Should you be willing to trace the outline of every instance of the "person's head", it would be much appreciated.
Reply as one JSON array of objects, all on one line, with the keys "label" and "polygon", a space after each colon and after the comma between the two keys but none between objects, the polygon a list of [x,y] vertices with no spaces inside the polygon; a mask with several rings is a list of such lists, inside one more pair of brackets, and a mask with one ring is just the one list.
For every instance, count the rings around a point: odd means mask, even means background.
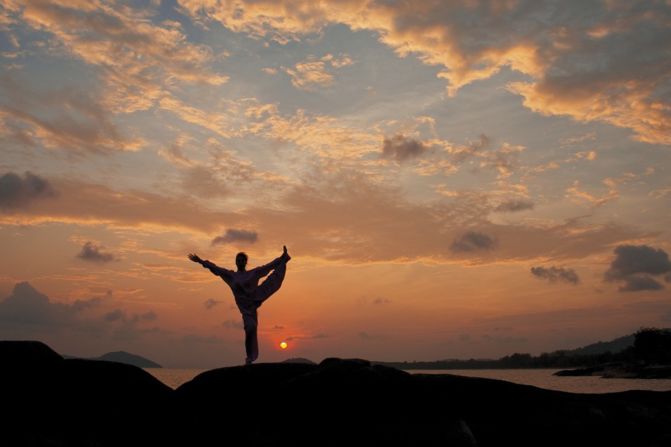
[{"label": "person's head", "polygon": [[236,256],[236,266],[237,266],[239,270],[244,270],[246,266],[248,259],[248,258],[247,254],[243,252],[239,252]]}]

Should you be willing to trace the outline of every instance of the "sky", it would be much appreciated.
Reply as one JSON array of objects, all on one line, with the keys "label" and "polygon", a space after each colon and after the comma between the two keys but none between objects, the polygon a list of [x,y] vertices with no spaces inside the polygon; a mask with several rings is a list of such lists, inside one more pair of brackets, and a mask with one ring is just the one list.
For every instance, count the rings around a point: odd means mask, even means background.
[{"label": "sky", "polygon": [[250,268],[279,257],[285,244],[291,257],[283,287],[259,309],[260,362],[292,358],[357,357],[383,361],[496,358],[517,352],[536,355],[627,335],[643,327],[671,327],[671,1],[567,0],[435,1],[189,0],[105,1],[89,0],[0,0],[0,339],[37,339],[63,354],[92,357],[120,349],[151,358],[164,366],[205,368],[243,363],[244,355],[242,320],[226,283],[186,257],[191,252],[231,270],[239,250],[248,254]]}]

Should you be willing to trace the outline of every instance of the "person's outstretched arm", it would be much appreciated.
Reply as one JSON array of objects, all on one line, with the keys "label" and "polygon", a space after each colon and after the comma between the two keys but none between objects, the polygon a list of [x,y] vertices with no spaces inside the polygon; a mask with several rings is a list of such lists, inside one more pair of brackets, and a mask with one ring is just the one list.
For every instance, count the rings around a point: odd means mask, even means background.
[{"label": "person's outstretched arm", "polygon": [[195,254],[189,254],[188,256],[191,261],[201,264],[205,268],[211,271],[214,275],[222,277],[225,281],[232,277],[231,276],[231,271],[227,269],[220,267],[213,263],[208,260],[203,260]]}]

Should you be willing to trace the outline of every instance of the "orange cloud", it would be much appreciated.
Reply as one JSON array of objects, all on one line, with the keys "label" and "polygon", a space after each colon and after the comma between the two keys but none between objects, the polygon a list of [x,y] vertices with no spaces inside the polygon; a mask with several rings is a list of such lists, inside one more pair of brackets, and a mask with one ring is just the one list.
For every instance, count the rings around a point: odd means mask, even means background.
[{"label": "orange cloud", "polygon": [[669,19],[669,9],[661,3],[596,5],[588,20],[583,20],[584,12],[579,1],[564,5],[561,16],[543,8],[543,4],[532,8],[525,2],[435,2],[423,1],[392,3],[369,0],[353,0],[330,2],[258,0],[250,1],[180,0],[180,5],[195,18],[205,16],[217,20],[229,29],[282,42],[297,40],[305,34],[317,32],[330,23],[342,23],[355,30],[365,29],[378,33],[380,41],[390,46],[401,56],[414,54],[425,63],[443,67],[438,76],[449,81],[448,93],[453,96],[461,87],[475,81],[489,78],[506,66],[531,77],[532,81],[511,83],[510,91],[523,96],[525,105],[535,111],[549,115],[567,115],[581,121],[597,120],[635,131],[637,140],[657,144],[671,144],[671,106],[662,93],[671,71],[668,65]]},{"label": "orange cloud", "polygon": [[296,64],[291,68],[283,67],[283,70],[290,75],[292,84],[297,88],[303,90],[311,91],[320,86],[323,87],[331,85],[334,81],[334,77],[329,68],[337,69],[351,65],[355,62],[346,54],[341,54],[336,57],[329,53],[320,58],[314,56],[310,56],[306,59]]},{"label": "orange cloud", "polygon": [[81,92],[63,89],[46,93],[41,93],[9,77],[5,77],[0,82],[0,90],[9,100],[7,105],[0,105],[0,133],[12,140],[29,146],[40,144],[47,148],[59,148],[81,153],[88,152],[137,151],[146,143],[142,139],[129,137],[123,134],[98,99]]},{"label": "orange cloud", "polygon": [[[458,196],[425,203],[415,204],[402,199],[398,190],[373,183],[366,174],[358,170],[341,169],[337,171],[321,170],[310,175],[312,183],[292,186],[283,192],[283,200],[273,208],[252,206],[236,211],[216,211],[199,206],[190,201],[137,191],[116,191],[103,186],[62,179],[48,179],[59,195],[33,203],[31,207],[8,214],[0,214],[0,222],[4,224],[32,224],[58,222],[82,225],[105,225],[111,228],[135,228],[144,231],[162,232],[175,231],[191,234],[206,247],[214,236],[226,228],[245,228],[259,235],[254,249],[262,253],[286,244],[302,256],[338,263],[403,262],[421,260],[440,263],[484,263],[522,260],[544,258],[560,259],[586,256],[619,242],[636,236],[631,231],[612,225],[593,225],[574,222],[543,226],[500,224],[489,222],[486,217],[493,209],[487,198],[476,194]],[[456,239],[468,231],[485,234],[498,242],[495,248],[485,251],[451,251],[450,247]],[[198,277],[186,275],[182,281],[199,281]]]},{"label": "orange cloud", "polygon": [[163,26],[153,24],[150,20],[151,12],[120,4],[98,1],[75,2],[67,0],[59,0],[48,2],[36,0],[17,1],[9,0],[5,7],[31,27],[52,34],[65,50],[87,63],[98,67],[109,88],[105,92],[105,105],[115,111],[132,112],[149,108],[161,97],[163,88],[172,78],[182,81],[221,85],[227,81],[228,77],[214,72],[206,66],[214,58],[210,47],[189,43],[181,29],[168,23]]},{"label": "orange cloud", "polygon": [[328,86],[332,84],[334,80],[333,75],[327,71],[325,61],[308,58],[307,60],[298,63],[292,68],[284,68],[284,70],[291,78],[291,82],[293,86],[299,89],[311,91],[318,86]]}]

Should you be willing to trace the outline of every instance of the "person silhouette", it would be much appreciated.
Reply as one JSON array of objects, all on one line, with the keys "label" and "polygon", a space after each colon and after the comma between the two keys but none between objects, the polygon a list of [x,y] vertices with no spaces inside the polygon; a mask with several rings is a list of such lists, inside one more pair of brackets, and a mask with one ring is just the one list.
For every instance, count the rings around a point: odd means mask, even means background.
[{"label": "person silhouette", "polygon": [[[286,273],[286,264],[291,258],[288,253],[286,246],[283,246],[283,254],[269,263],[246,271],[248,257],[246,253],[240,251],[236,256],[236,265],[239,270],[235,271],[220,267],[208,260],[203,260],[195,254],[189,254],[188,258],[192,261],[200,264],[211,271],[215,275],[221,277],[232,290],[236,304],[242,315],[245,334],[246,364],[252,364],[259,356],[257,335],[258,317],[257,309],[273,294],[280,288]],[[259,286],[258,281],[273,271]]]}]

